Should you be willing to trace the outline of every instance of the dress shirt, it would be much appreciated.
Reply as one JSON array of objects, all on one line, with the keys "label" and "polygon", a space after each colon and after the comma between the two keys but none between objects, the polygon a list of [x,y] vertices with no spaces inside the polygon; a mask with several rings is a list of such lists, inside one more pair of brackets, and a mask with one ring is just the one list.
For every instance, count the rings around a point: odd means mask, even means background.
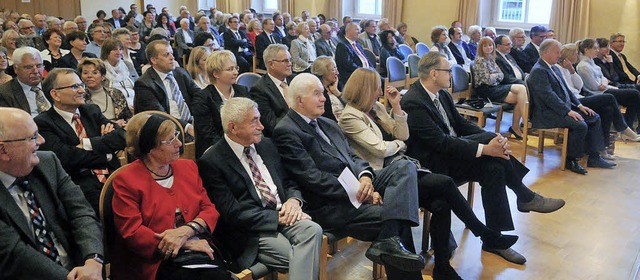
[{"label": "dress shirt", "polygon": [[585,97],[581,95],[581,90],[583,86],[583,82],[580,76],[576,71],[572,75],[569,70],[563,67],[558,64],[555,64],[556,67],[558,67],[563,75],[564,80],[572,94],[578,99],[584,98]]},{"label": "dress shirt", "polygon": [[223,104],[229,99],[234,97],[235,93],[235,92],[232,86],[231,88],[231,92],[229,98],[226,98],[220,89],[214,84],[213,85],[216,90],[221,98]]},{"label": "dress shirt", "polygon": [[184,38],[185,43],[190,44],[194,43],[193,42],[193,38],[189,35],[188,29],[186,32],[184,29],[182,33]]},{"label": "dress shirt", "polygon": [[[37,105],[36,98],[36,93],[31,90],[32,86],[27,85],[23,83],[17,78],[16,78],[21,86],[28,102],[31,112],[30,112],[32,117],[34,117],[38,115]],[[42,89],[41,83],[34,87],[37,87],[41,89]]]},{"label": "dress shirt", "polygon": [[[250,145],[251,154],[255,163],[259,170],[264,182],[268,187],[271,193],[273,194],[277,201],[276,210],[280,210],[282,206],[282,202],[278,194],[277,187],[274,182],[261,156],[257,152],[254,143]],[[253,178],[251,169],[244,154],[244,146],[240,145],[241,144],[235,142],[228,137],[227,134],[223,134],[225,139],[234,153],[241,163],[243,168],[247,173],[252,181],[256,192],[263,202],[263,198],[260,190],[256,187],[256,183]]]},{"label": "dress shirt", "polygon": [[280,92],[286,102],[287,100],[287,98],[284,93],[284,90],[281,85],[282,83],[283,82],[288,84],[285,77],[285,80],[282,80],[282,81],[276,78],[269,73],[268,74],[268,75],[276,86]]},{"label": "dress shirt", "polygon": [[[55,106],[53,106],[53,108],[65,121],[72,129],[76,134],[77,136],[77,132],[75,128],[75,124],[73,122],[73,118],[74,114],[78,114],[79,116],[79,112],[77,108],[75,112],[76,113],[71,113],[64,111],[61,110]],[[82,149],[89,151],[92,151],[92,145],[89,136],[87,135],[88,137],[82,139]],[[110,160],[110,158],[107,159]]]},{"label": "dress shirt", "polygon": [[[361,61],[364,68],[365,67],[369,66],[369,63],[365,55],[365,54],[355,47],[354,48],[354,44],[357,46],[357,43],[345,37],[345,40],[356,50],[354,50]],[[362,55],[363,56],[358,55],[360,52]]]},{"label": "dress shirt", "polygon": [[[171,93],[171,88],[170,81],[166,79],[168,75],[168,73],[164,73],[154,68],[161,80],[165,88],[165,91],[166,97],[169,102],[169,104],[171,115],[177,119],[181,119],[180,110],[177,103],[173,98],[172,94]],[[177,91],[180,91],[180,88],[178,87]],[[178,86],[177,83],[176,86]],[[174,78],[175,80],[175,75]],[[183,97],[184,99],[184,94]]]},{"label": "dress shirt", "polygon": [[504,58],[505,62],[506,60],[510,66],[513,70],[515,74],[515,77],[520,80],[523,80],[523,73],[519,71],[519,68],[515,65],[507,58],[505,54],[501,53],[501,52],[496,50],[496,53]]}]

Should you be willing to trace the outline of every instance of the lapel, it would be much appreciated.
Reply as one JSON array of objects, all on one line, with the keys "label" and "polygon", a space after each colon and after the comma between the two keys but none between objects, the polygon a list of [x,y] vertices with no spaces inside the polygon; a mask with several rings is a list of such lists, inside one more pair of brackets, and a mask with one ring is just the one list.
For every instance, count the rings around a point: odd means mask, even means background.
[{"label": "lapel", "polygon": [[4,184],[0,183],[1,187],[0,192],[0,204],[4,206],[1,207],[6,211],[6,215],[17,227],[21,231],[23,235],[28,236],[32,244],[35,245],[34,234],[29,230],[28,221],[24,217],[24,215],[11,195],[7,189]]},{"label": "lapel", "polygon": [[269,89],[269,91],[272,95],[276,104],[279,107],[277,111],[279,111],[283,110],[289,107],[284,99],[284,98],[280,92],[280,91],[268,74],[267,74],[262,77],[266,80],[265,81],[266,84]]},{"label": "lapel", "polygon": [[31,189],[44,215],[48,225],[47,227],[52,230],[56,238],[65,249],[70,248],[65,234],[57,222],[58,218],[57,216],[58,212],[55,203],[57,200],[54,195],[48,192],[50,186],[44,185],[47,184],[39,179],[45,177],[36,176],[37,173],[41,173],[36,168],[32,173],[27,176]]},{"label": "lapel", "polygon": [[278,175],[278,170],[274,164],[277,159],[273,159],[269,157],[267,151],[268,147],[264,147],[261,141],[260,143],[255,144],[256,151],[261,157],[273,181],[276,186],[281,202],[283,203],[286,201],[285,194],[283,189],[284,185],[281,179]]},{"label": "lapel", "polygon": [[28,101],[20,84],[17,78],[16,77],[13,81],[12,85],[13,95],[16,101],[20,107],[21,108],[29,113],[31,113],[30,107]]},{"label": "lapel", "polygon": [[96,122],[86,108],[87,105],[83,105],[79,107],[80,117],[82,123],[84,127],[87,137],[92,137],[101,136],[101,134],[99,126]]},{"label": "lapel", "polygon": [[[149,67],[151,68],[147,70],[149,73],[150,77],[152,81],[158,89],[159,89],[163,92],[158,92],[158,91],[155,92],[157,97],[158,97],[161,102],[163,107],[167,110],[168,113],[169,109],[169,104],[167,98],[165,98],[169,95],[167,94],[168,90],[165,87],[162,80],[160,78],[156,71],[153,67]],[[157,94],[162,93],[161,96]]]},{"label": "lapel", "polygon": [[[334,133],[330,133],[328,129],[323,129],[323,131],[330,140],[332,144],[326,142],[309,124],[292,109],[290,109],[288,113],[292,120],[300,127],[302,131],[313,136],[315,140],[319,145],[322,151],[323,151],[331,156],[348,165],[348,162],[345,162],[345,157],[342,156],[341,153],[337,147],[339,147],[341,141],[336,141],[341,137],[335,137]],[[320,128],[329,126],[325,123],[320,123],[321,118],[316,119],[320,124]]]},{"label": "lapel", "polygon": [[556,93],[560,98],[562,100],[568,105],[570,106],[571,105],[566,103],[570,103],[568,96],[568,88],[565,84],[562,78],[561,73],[558,73],[554,71],[553,66],[549,67],[548,67],[546,63],[540,59],[539,61],[548,72],[549,75],[551,75],[559,86],[562,93],[558,92]]},{"label": "lapel", "polygon": [[328,147],[326,149],[335,153],[334,151],[338,152],[340,156],[336,157],[349,165],[351,165],[349,161],[350,155],[348,149],[349,146],[347,142],[344,141],[343,137],[337,134],[337,132],[329,128],[331,125],[327,119],[320,117],[316,119],[323,131],[325,133],[332,143],[332,145],[327,143],[323,140],[320,142],[324,142]]},{"label": "lapel", "polygon": [[[228,164],[227,165],[242,178],[248,191],[253,199],[261,205],[261,200],[249,175],[244,168],[242,164],[224,138],[219,141],[223,142],[221,156]],[[230,186],[233,187],[239,187],[237,186]]]},{"label": "lapel", "polygon": [[[422,99],[422,103],[430,110],[431,116],[437,124],[444,132],[447,136],[450,132],[443,118],[436,107],[434,103],[431,99],[427,91],[422,86],[418,80],[415,85],[419,88],[420,92],[420,98]],[[440,102],[448,116],[451,121],[450,112],[447,112],[446,107],[442,102],[442,98],[439,98]],[[447,93],[441,90],[438,95]],[[453,128],[454,123],[451,123]]]},{"label": "lapel", "polygon": [[[57,126],[59,130],[61,130],[68,138],[67,144],[77,145],[81,142],[76,134],[75,129],[70,126],[63,117],[58,114],[53,108],[46,112],[50,117],[52,121],[53,125]],[[81,120],[83,123],[83,127],[85,121],[82,117]]]}]

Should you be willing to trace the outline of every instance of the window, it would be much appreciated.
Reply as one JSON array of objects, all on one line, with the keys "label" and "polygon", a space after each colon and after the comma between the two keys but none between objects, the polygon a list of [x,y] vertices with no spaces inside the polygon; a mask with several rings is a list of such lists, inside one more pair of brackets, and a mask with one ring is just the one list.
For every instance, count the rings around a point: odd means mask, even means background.
[{"label": "window", "polygon": [[551,12],[552,0],[493,0],[493,7],[491,25],[499,27],[515,27],[515,26],[527,28],[537,25],[548,25],[550,20]]},{"label": "window", "polygon": [[278,0],[265,0],[264,3],[264,11],[274,11],[278,10]]},{"label": "window", "polygon": [[382,0],[356,0],[355,3],[355,13],[354,13],[357,18],[380,18],[382,13]]}]

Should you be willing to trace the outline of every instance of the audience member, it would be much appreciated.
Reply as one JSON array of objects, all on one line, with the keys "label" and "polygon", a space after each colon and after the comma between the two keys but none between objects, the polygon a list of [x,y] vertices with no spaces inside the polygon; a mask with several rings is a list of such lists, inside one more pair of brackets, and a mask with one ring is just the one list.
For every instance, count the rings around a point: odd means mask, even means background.
[{"label": "audience member", "polygon": [[614,68],[620,78],[619,84],[635,85],[636,88],[640,89],[640,78],[640,73],[628,60],[625,54],[621,53],[624,49],[626,41],[625,40],[625,35],[619,33],[615,33],[610,36],[611,51],[610,54],[612,57]]},{"label": "audience member", "polygon": [[78,26],[78,30],[83,31],[81,32],[86,32],[87,30],[87,21],[85,17],[81,16],[76,16],[74,19],[74,21],[77,25]]},{"label": "audience member", "polygon": [[141,70],[144,65],[148,63],[146,59],[145,49],[147,45],[140,41],[140,37],[138,29],[133,27],[128,26],[127,29],[131,32],[129,49],[131,58],[135,68],[138,75],[143,75]]},{"label": "audience member", "polygon": [[274,31],[279,34],[281,38],[283,38],[287,35],[286,33],[286,29],[283,22],[283,18],[281,14],[279,13],[274,13],[273,17],[272,18],[274,22],[275,26],[275,27]]},{"label": "audience member", "polygon": [[380,56],[381,38],[377,34],[377,24],[375,20],[368,20],[363,23],[364,27],[364,31],[358,37],[358,39],[364,48],[371,50],[378,58]]},{"label": "audience member", "polygon": [[337,122],[340,117],[342,111],[345,103],[342,98],[342,94],[338,89],[338,72],[336,64],[332,56],[319,56],[315,61],[310,72],[321,80],[324,90],[323,94],[325,98],[324,109],[322,116]]},{"label": "audience member", "polygon": [[45,69],[48,71],[60,67],[62,57],[70,52],[69,50],[61,48],[64,35],[60,30],[54,29],[48,29],[41,35],[44,41],[46,46],[45,50],[41,51],[41,55],[43,62],[46,61]]},{"label": "audience member", "polygon": [[255,46],[256,44],[256,37],[260,34],[262,33],[261,25],[259,20],[255,19],[253,19],[248,23],[247,30],[247,36],[248,36],[250,40],[252,45]]},{"label": "audience member", "polygon": [[190,52],[193,48],[194,32],[189,29],[189,19],[181,19],[179,25],[180,23],[180,28],[176,31],[175,36],[175,44],[176,42],[178,56],[181,58],[185,55],[188,61]]},{"label": "audience member", "polygon": [[212,54],[211,50],[208,48],[203,46],[199,46],[194,48],[187,64],[186,69],[199,88],[203,89],[209,85],[209,80],[208,76],[206,72],[206,61],[209,55]]},{"label": "audience member", "polygon": [[339,83],[338,88],[343,88],[350,76],[356,69],[361,67],[374,69],[377,62],[368,60],[364,53],[364,49],[358,40],[359,27],[357,23],[351,22],[345,28],[344,39],[339,42],[336,48],[336,52],[335,59],[339,73]]},{"label": "audience member", "polygon": [[216,29],[211,26],[211,22],[209,18],[207,17],[201,17],[198,22],[199,31],[196,32],[195,35],[198,35],[198,33],[203,32],[209,33],[213,36],[212,42],[213,44],[212,51],[218,50],[222,50],[224,47],[224,40],[222,35],[220,35]]},{"label": "audience member", "polygon": [[105,40],[102,49],[100,59],[103,60],[106,70],[106,78],[105,83],[107,87],[118,89],[125,95],[128,106],[133,107],[135,94],[134,87],[134,83],[139,77],[133,65],[125,60],[123,60],[123,50],[125,49],[121,42],[115,39],[110,39]]},{"label": "audience member", "polygon": [[496,48],[496,57],[495,59],[498,66],[504,75],[504,77],[501,82],[503,84],[524,84],[524,79],[526,74],[522,70],[518,65],[515,59],[511,55],[512,46],[512,42],[507,35],[498,35],[494,41]]},{"label": "audience member", "polygon": [[492,39],[493,41],[497,37],[496,30],[494,27],[485,27],[483,34],[484,37],[488,37]]},{"label": "audience member", "polygon": [[469,57],[470,59],[474,60],[477,53],[477,51],[478,43],[481,37],[481,33],[482,29],[480,26],[476,25],[472,25],[468,27],[467,34],[470,38],[468,44],[470,52],[472,56],[473,57]]},{"label": "audience member", "polygon": [[316,56],[323,56],[335,57],[336,47],[338,43],[336,38],[332,37],[332,31],[330,26],[326,24],[321,24],[319,30],[320,37],[315,41]]},{"label": "audience member", "polygon": [[292,41],[290,47],[290,51],[292,59],[293,67],[293,72],[297,74],[305,72],[305,73],[309,73],[314,60],[316,59],[316,51],[314,42],[310,39],[310,31],[307,22],[302,22],[296,26],[296,32],[298,35],[297,39]]},{"label": "audience member", "polygon": [[430,51],[438,52],[446,56],[449,62],[450,66],[457,64],[456,58],[453,55],[451,51],[447,45],[447,38],[448,30],[443,26],[437,26],[432,29],[431,36],[431,40],[433,44]]},{"label": "audience member", "polygon": [[286,25],[286,35],[283,39],[283,42],[290,50],[291,46],[291,42],[299,37],[296,31],[297,24],[292,21],[288,23]]},{"label": "audience member", "polygon": [[401,61],[405,59],[405,55],[400,52],[396,38],[393,31],[389,30],[385,30],[380,33],[380,37],[382,41],[382,46],[380,50],[380,73],[382,77],[387,77],[387,58],[391,57],[395,57],[401,60]]},{"label": "audience member", "polygon": [[609,85],[621,88],[630,87],[635,88],[635,84],[619,84],[620,79],[613,63],[613,58],[610,53],[609,40],[605,38],[597,38],[596,41],[599,46],[598,57],[594,59],[595,64],[599,66],[605,78],[609,81]]},{"label": "audience member", "polygon": [[143,14],[144,18],[144,22],[143,20],[139,25],[139,33],[141,37],[143,42],[147,43],[149,42],[151,30],[156,27],[156,21],[153,19],[155,18],[153,14],[149,11],[145,11]]},{"label": "audience member", "polygon": [[450,41],[448,45],[449,49],[454,57],[457,63],[465,68],[465,70],[470,70],[470,66],[472,59],[473,55],[470,50],[468,44],[462,40],[462,29],[458,27],[451,27],[448,31]]},{"label": "audience member", "polygon": [[319,39],[320,38],[320,34],[318,31],[318,23],[314,20],[310,20],[306,21],[309,26],[310,39],[315,45],[315,41]]},{"label": "audience member", "polygon": [[524,72],[529,73],[523,69],[521,65],[526,65],[528,60],[529,60],[528,56],[524,51],[525,44],[526,40],[526,36],[524,30],[521,28],[512,28],[509,32],[509,36],[513,44],[510,53],[515,60],[518,65]]},{"label": "audience member", "polygon": [[552,29],[548,29],[547,32],[546,39],[557,39],[557,37],[555,32],[556,31]]},{"label": "audience member", "polygon": [[[196,164],[189,160],[179,159],[182,142],[178,139],[179,133],[178,125],[168,118],[159,114],[138,113],[132,119],[127,128],[127,151],[137,159],[125,167],[113,180],[113,208],[114,222],[117,232],[112,249],[113,255],[111,269],[112,277],[116,279],[234,279],[224,267],[222,258],[214,258],[214,252],[209,241],[218,221],[219,214],[207,195],[200,179]],[[198,269],[183,267],[186,265],[201,265]],[[179,261],[181,257],[191,259]]]},{"label": "audience member", "polygon": [[17,43],[21,46],[30,46],[35,48],[41,51],[47,48],[46,47],[42,37],[38,36],[35,31],[35,27],[33,23],[29,20],[23,18],[18,21],[18,25],[20,32],[20,43]]},{"label": "audience member", "polygon": [[250,70],[251,64],[253,57],[253,46],[249,40],[247,34],[243,31],[238,30],[238,26],[239,22],[238,18],[234,16],[230,18],[228,22],[230,28],[223,34],[223,38],[225,43],[224,48],[232,52],[236,57],[237,63],[240,68],[240,73],[249,72]]},{"label": "audience member", "polygon": [[402,37],[402,39],[403,43],[410,47],[415,53],[416,47],[416,45],[419,41],[414,37],[407,33],[408,27],[406,23],[402,22],[400,22],[396,27],[400,37]]},{"label": "audience member", "polygon": [[86,58],[81,60],[78,66],[78,72],[82,81],[85,85],[85,102],[88,104],[95,104],[99,106],[103,115],[120,126],[125,128],[126,122],[133,116],[132,109],[134,107],[129,105],[124,94],[119,90],[115,88],[104,86],[107,71],[104,62],[98,59],[92,58]]},{"label": "audience member", "polygon": [[107,32],[105,26],[101,24],[94,24],[92,29],[90,26],[88,33],[90,36],[91,42],[87,46],[85,52],[93,54],[97,57],[101,56],[100,55],[103,42],[110,37],[105,34]]},{"label": "audience member", "polygon": [[267,69],[263,58],[263,54],[266,48],[271,44],[282,44],[282,38],[279,32],[275,31],[275,24],[272,18],[267,18],[262,21],[262,26],[263,32],[259,34],[256,38],[255,48],[256,50],[257,67],[260,69]]},{"label": "audience member", "polygon": [[184,9],[180,11],[180,17],[177,18],[175,22],[176,25],[179,25],[181,20],[183,19],[187,19],[189,23],[189,29],[193,31],[196,31],[194,30],[195,26],[195,23],[193,19],[190,15],[190,12],[186,9]]},{"label": "audience member", "polygon": [[224,137],[200,158],[198,164],[206,187],[211,198],[221,211],[220,227],[216,232],[238,263],[240,269],[248,268],[258,261],[270,267],[288,270],[288,276],[292,279],[318,279],[321,246],[322,242],[322,230],[301,207],[305,201],[295,182],[287,177],[275,144],[270,139],[261,137],[262,126],[259,120],[260,116],[256,103],[248,98],[239,97],[228,100],[220,109],[222,118],[221,125],[224,129]]},{"label": "audience member", "polygon": [[33,22],[35,26],[35,32],[38,36],[42,36],[42,35],[47,29],[46,20],[46,16],[42,14],[35,14],[33,18]]},{"label": "audience member", "polygon": [[13,66],[14,63],[13,58],[13,54],[14,52],[18,47],[17,43],[20,37],[19,33],[16,31],[12,30],[9,30],[5,31],[0,42],[0,47],[2,47],[6,48],[7,52],[7,57],[9,66]]},{"label": "audience member", "polygon": [[97,217],[83,196],[80,190],[64,171],[54,153],[37,151],[44,141],[30,115],[21,110],[10,108],[0,108],[0,155],[0,171],[2,184],[6,187],[6,191],[0,192],[3,202],[0,208],[0,232],[5,248],[0,255],[4,260],[0,266],[0,277],[6,279],[77,279],[102,279],[103,259],[102,233]]},{"label": "audience member", "polygon": [[176,28],[173,22],[169,20],[169,15],[164,13],[161,13],[156,20],[156,27],[159,27],[165,29],[169,34],[169,38],[173,40],[176,30]]},{"label": "audience member", "polygon": [[8,74],[7,75],[7,70],[9,67],[6,48],[2,47],[0,47],[0,85],[8,82],[12,80],[14,78]]},{"label": "audience member", "polygon": [[[522,181],[528,170],[525,166],[512,156],[507,138],[485,131],[474,123],[462,117],[455,108],[452,98],[446,89],[450,87],[450,66],[446,58],[442,54],[430,52],[421,58],[419,65],[420,78],[402,98],[401,105],[408,115],[409,137],[407,155],[419,160],[420,164],[434,172],[449,176],[456,181],[471,180],[479,182],[482,187],[482,197],[487,228],[497,231],[513,230],[514,226],[505,186],[509,187],[517,195],[517,209],[522,212],[532,211],[546,213],[558,210],[565,204],[564,200],[547,198],[531,191]],[[483,250],[500,256],[513,263],[522,264],[527,261],[524,257],[511,248],[505,249],[490,248],[484,245]]]},{"label": "audience member", "polygon": [[13,67],[16,74],[16,78],[10,81],[0,85],[0,107],[12,107],[24,110],[29,113],[34,117],[50,109],[51,105],[45,96],[41,84],[44,68],[41,56],[37,49],[30,47],[22,47],[15,50],[14,55],[14,63]]},{"label": "audience member", "polygon": [[93,208],[95,213],[99,213],[99,200],[102,187],[110,173],[120,167],[120,162],[115,153],[125,148],[124,129],[107,119],[97,105],[91,104],[85,104],[85,87],[73,68],[58,68],[51,71],[43,82],[43,90],[48,93],[53,101],[53,107],[34,118],[40,133],[46,142],[42,144],[42,149],[52,151],[56,154],[65,170],[74,182],[79,185],[86,199]]},{"label": "audience member", "polygon": [[115,28],[120,28],[125,26],[126,24],[126,22],[120,18],[120,11],[117,9],[112,9],[111,11],[112,17],[106,20],[106,22]]},{"label": "audience member", "polygon": [[540,56],[539,49],[541,44],[546,38],[547,32],[547,28],[540,25],[538,25],[531,28],[530,33],[531,42],[527,44],[523,51],[526,56],[526,61],[519,65],[524,72],[530,73],[531,69],[538,61]]}]

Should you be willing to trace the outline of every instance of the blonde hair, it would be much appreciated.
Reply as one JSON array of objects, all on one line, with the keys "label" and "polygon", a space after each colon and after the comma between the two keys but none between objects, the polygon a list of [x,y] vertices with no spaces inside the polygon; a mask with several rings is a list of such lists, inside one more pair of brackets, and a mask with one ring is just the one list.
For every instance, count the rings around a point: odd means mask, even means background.
[{"label": "blonde hair", "polygon": [[259,29],[260,31],[261,26],[260,21],[257,19],[253,19],[248,23],[247,30],[248,32],[252,32],[250,31],[257,32]]},{"label": "blonde hair", "polygon": [[570,43],[562,46],[561,50],[560,54],[561,53],[559,60],[559,61],[563,61],[566,59],[568,59],[578,53],[578,47],[576,44]]},{"label": "blonde hair", "polygon": [[231,51],[227,50],[217,51],[212,53],[207,59],[205,65],[206,72],[209,79],[211,83],[214,83],[216,80],[213,73],[222,71],[225,63],[231,61],[232,63],[237,65],[236,59],[234,55]]},{"label": "blonde hair", "polygon": [[353,73],[348,80],[343,91],[343,97],[349,105],[363,112],[367,112],[372,109],[375,102],[373,95],[377,94],[381,87],[380,75],[375,70],[367,68],[358,68]]},{"label": "blonde hair", "polygon": [[[206,77],[206,73],[200,73],[198,66],[199,62],[203,56],[208,56],[212,53],[208,47],[201,46],[197,46],[199,47],[194,47],[191,51],[190,55],[189,60],[186,66],[186,69],[189,73],[193,79],[197,79],[199,73]],[[205,67],[206,70],[206,64]]]},{"label": "blonde hair", "polygon": [[333,57],[326,56],[322,55],[324,56],[319,56],[314,62],[312,65],[311,69],[311,73],[316,76],[322,80],[322,77],[331,71],[333,67],[336,67],[336,64],[333,58]]},{"label": "blonde hair", "polygon": [[306,22],[301,22],[295,26],[296,33],[299,35],[301,35],[304,29],[309,27],[308,23]]}]

